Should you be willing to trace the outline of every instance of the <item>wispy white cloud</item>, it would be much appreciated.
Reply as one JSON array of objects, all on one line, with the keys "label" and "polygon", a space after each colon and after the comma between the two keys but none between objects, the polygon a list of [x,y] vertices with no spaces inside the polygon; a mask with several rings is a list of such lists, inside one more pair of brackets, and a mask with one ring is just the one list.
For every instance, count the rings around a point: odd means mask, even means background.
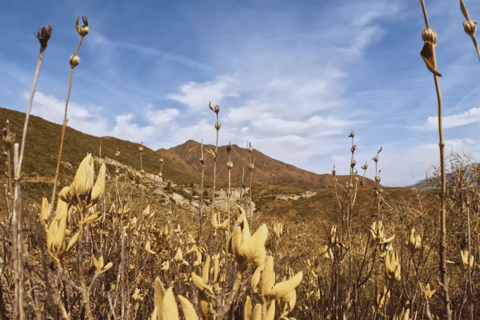
[{"label": "wispy white cloud", "polygon": [[222,77],[215,81],[210,81],[203,83],[190,82],[181,86],[179,89],[180,93],[172,93],[168,95],[168,99],[174,100],[188,106],[189,110],[193,112],[198,112],[206,110],[206,107],[211,100],[214,105],[219,103],[226,97],[236,97],[238,94],[234,86],[235,82],[233,78],[227,77]]},{"label": "wispy white cloud", "polygon": [[140,53],[145,54],[155,55],[165,59],[183,64],[192,67],[206,71],[210,71],[212,70],[211,66],[180,55],[154,48],[139,45],[131,43],[120,42],[116,41],[112,41],[97,32],[90,32],[89,35],[91,41],[98,45],[106,46],[135,51]]},{"label": "wispy white cloud", "polygon": [[[472,108],[465,112],[460,114],[445,116],[442,118],[443,122],[443,128],[453,128],[470,124],[480,122],[480,107],[476,108]],[[434,129],[438,129],[438,116],[436,117],[428,117],[427,124],[429,128]]]}]

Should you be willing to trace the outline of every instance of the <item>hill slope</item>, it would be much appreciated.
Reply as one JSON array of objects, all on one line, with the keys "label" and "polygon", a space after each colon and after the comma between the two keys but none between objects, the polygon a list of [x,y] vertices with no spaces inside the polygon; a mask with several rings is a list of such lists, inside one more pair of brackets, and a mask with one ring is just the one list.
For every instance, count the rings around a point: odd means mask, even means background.
[{"label": "hill slope", "polygon": [[[61,137],[62,126],[35,116],[30,116],[26,142],[23,169],[23,175],[28,176],[34,174],[43,177],[48,181],[52,181],[55,173]],[[69,163],[74,166],[78,165],[88,152],[98,156],[101,143],[101,151],[102,157],[108,157],[114,160],[117,147],[120,152],[119,161],[140,171],[140,161],[138,148],[140,144],[111,137],[97,137],[80,132],[67,126],[66,131],[62,163]],[[199,183],[201,176],[193,170],[173,163],[166,158],[163,167],[163,174],[164,178],[178,183],[187,184],[192,182]],[[7,109],[0,108],[0,122],[4,127],[7,118],[10,122],[10,130],[16,133],[15,141],[21,143],[22,134],[25,117],[24,113]],[[142,157],[143,169],[148,173],[158,174],[160,170],[160,165],[158,153],[144,146]],[[61,166],[61,174],[71,174],[72,170],[67,170],[66,166]],[[5,172],[5,161],[0,161],[0,172]]]},{"label": "hill slope", "polygon": [[[333,186],[332,174],[323,174],[319,175],[296,167],[271,158],[253,148],[252,157],[255,166],[252,177],[252,183],[256,185],[267,184],[273,185],[296,186],[302,187],[306,189],[313,188],[324,188]],[[192,169],[201,174],[201,164],[199,160],[201,156],[201,144],[193,140],[189,140],[183,144],[169,149],[159,149],[157,152],[177,165]],[[247,149],[232,145],[232,150],[230,153],[231,160],[233,164],[232,173],[232,184],[237,185],[241,184],[243,173],[245,169],[245,182],[249,184],[249,171],[248,167],[250,155]],[[218,148],[217,173],[217,178],[220,184],[226,184],[228,181],[228,170],[226,166],[228,159],[228,155],[225,145]],[[213,157],[204,151],[205,165],[205,173],[206,177],[213,177]],[[366,186],[372,187],[376,184],[372,179],[360,178],[365,180]],[[337,176],[338,180],[342,182],[346,181],[348,176]],[[215,149],[214,145],[204,145],[204,149]]]}]

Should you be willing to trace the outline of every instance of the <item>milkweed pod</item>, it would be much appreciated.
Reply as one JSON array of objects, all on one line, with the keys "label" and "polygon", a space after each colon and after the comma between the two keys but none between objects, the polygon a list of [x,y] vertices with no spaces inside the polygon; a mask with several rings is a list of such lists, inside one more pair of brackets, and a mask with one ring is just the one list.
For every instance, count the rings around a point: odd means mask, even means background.
[{"label": "milkweed pod", "polygon": [[102,270],[104,265],[103,256],[99,256],[101,257],[97,260],[93,254],[92,257],[92,258],[94,265],[98,271]]},{"label": "milkweed pod", "polygon": [[149,241],[147,241],[145,248],[146,251],[151,254],[156,254],[156,251],[155,253],[152,249],[151,251],[151,242]]},{"label": "milkweed pod", "polygon": [[47,199],[45,198],[42,199],[42,204],[40,218],[44,221],[48,220],[48,218],[50,210],[50,206]]},{"label": "milkweed pod", "polygon": [[251,300],[250,296],[247,296],[245,302],[244,313],[243,319],[246,320],[251,320],[252,316],[252,307]]},{"label": "milkweed pod", "polygon": [[73,199],[74,195],[73,188],[72,191],[70,187],[64,187],[60,192],[58,195],[58,198],[64,202],[67,203],[71,203]]},{"label": "milkweed pod", "polygon": [[59,216],[56,216],[52,222],[47,235],[47,243],[50,249],[54,254],[58,253],[61,247],[65,235],[67,214],[63,214]]},{"label": "milkweed pod", "polygon": [[420,283],[420,287],[421,289],[425,294],[428,299],[430,299],[436,291],[436,289],[432,290],[431,290],[429,282],[425,287],[422,283]]},{"label": "milkweed pod", "polygon": [[84,199],[88,195],[92,189],[94,181],[94,171],[93,158],[91,154],[88,154],[82,161],[79,166],[73,181],[70,187],[76,196],[80,197],[80,199]]},{"label": "milkweed pod", "polygon": [[160,318],[163,302],[163,301],[165,294],[165,290],[163,285],[158,276],[155,280],[154,289],[154,299],[155,309],[158,309],[158,315],[160,315],[156,318]]},{"label": "milkweed pod", "polygon": [[92,191],[90,203],[93,204],[97,202],[100,199],[104,192],[105,188],[106,163],[103,163],[99,171],[97,179],[93,188]]},{"label": "milkweed pod", "polygon": [[159,311],[158,307],[154,307],[154,310],[151,317],[151,320],[160,320]]},{"label": "milkweed pod", "polygon": [[168,260],[164,262],[163,262],[161,266],[161,270],[166,271],[170,270],[169,269],[169,262]]},{"label": "milkweed pod", "polygon": [[253,261],[256,267],[263,265],[265,261],[266,252],[265,247],[265,243],[268,236],[268,229],[265,224],[262,224],[255,234],[243,243],[240,249],[236,258],[240,266],[240,270],[245,270],[245,269],[250,261]]},{"label": "milkweed pod", "polygon": [[250,319],[255,320],[261,320],[261,306],[260,304],[256,304],[254,308],[252,314],[252,318]]},{"label": "milkweed pod", "polygon": [[258,287],[264,266],[263,266],[256,268],[253,275],[252,274],[251,285],[252,290],[254,293],[258,293]]},{"label": "milkweed pod", "polygon": [[114,263],[110,262],[103,268],[102,272],[105,272],[109,270],[113,265],[113,264]]},{"label": "milkweed pod", "polygon": [[292,297],[292,290],[294,295],[295,293],[295,288],[299,285],[302,280],[303,276],[303,272],[301,271],[298,273],[292,278],[288,280],[282,282],[275,285],[269,294],[275,298],[275,300],[280,300],[286,302],[290,301]]},{"label": "milkweed pod", "polygon": [[193,306],[189,300],[184,297],[180,295],[178,297],[180,301],[185,319],[186,320],[198,320],[198,317]]},{"label": "milkweed pod", "polygon": [[466,268],[467,268],[470,261],[470,266],[473,266],[474,264],[474,258],[471,254],[470,257],[470,259],[468,259],[468,250],[462,250],[461,253],[462,263],[465,269]]},{"label": "milkweed pod", "polygon": [[163,301],[161,313],[162,315],[162,319],[169,320],[179,320],[177,304],[173,293],[173,289],[171,286],[165,293],[165,295]]},{"label": "milkweed pod", "polygon": [[66,251],[68,251],[75,245],[78,240],[79,236],[79,232],[76,232],[71,238],[67,246]]},{"label": "milkweed pod", "polygon": [[262,282],[262,286],[261,290],[262,296],[266,296],[266,295],[270,294],[271,291],[274,284],[275,279],[274,278],[274,272],[273,268],[274,264],[274,260],[273,256],[267,256],[265,260],[265,264],[263,269]]},{"label": "milkweed pod", "polygon": [[275,314],[275,303],[273,302],[271,302],[266,315],[265,320],[274,320]]},{"label": "milkweed pod", "polygon": [[202,256],[201,252],[197,250],[196,253],[196,257],[197,257],[193,265],[195,266],[199,266],[201,264],[202,260]]},{"label": "milkweed pod", "polygon": [[210,262],[210,257],[207,253],[205,264],[202,270],[202,279],[206,282],[208,282],[209,278]]},{"label": "milkweed pod", "polygon": [[226,219],[222,224],[218,226],[219,229],[223,229],[223,230],[227,229],[227,227],[229,223],[229,219]]},{"label": "milkweed pod", "polygon": [[175,261],[179,262],[183,261],[183,254],[181,248],[178,248],[177,252],[174,258]]},{"label": "milkweed pod", "polygon": [[213,294],[213,291],[212,287],[208,285],[206,281],[201,277],[197,276],[193,271],[191,274],[192,280],[199,291],[203,291],[206,290]]}]

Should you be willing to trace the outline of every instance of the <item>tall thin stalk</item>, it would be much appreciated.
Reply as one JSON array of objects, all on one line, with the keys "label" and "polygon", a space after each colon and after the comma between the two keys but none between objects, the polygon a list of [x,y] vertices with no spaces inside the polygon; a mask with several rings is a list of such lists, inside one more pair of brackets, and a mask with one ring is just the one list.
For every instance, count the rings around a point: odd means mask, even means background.
[{"label": "tall thin stalk", "polygon": [[19,144],[14,144],[14,179],[15,185],[13,214],[12,218],[14,254],[15,291],[15,300],[13,316],[14,319],[26,319],[23,308],[24,300],[23,262],[22,227],[21,192],[21,171],[24,153],[29,118],[39,74],[45,50],[53,30],[53,26],[43,26],[39,32],[35,34],[40,43],[40,52],[33,84],[31,92],[23,130],[22,140],[21,144],[20,155],[19,154]]},{"label": "tall thin stalk", "polygon": [[216,165],[218,154],[218,145],[219,131],[221,127],[221,123],[217,120],[219,120],[219,116],[220,106],[218,105],[212,108],[211,103],[210,101],[209,106],[209,107],[216,115],[216,121],[215,125],[216,133],[216,143],[215,152],[210,151],[212,150],[206,150],[211,154],[212,154],[214,159],[213,162],[213,178],[212,199],[212,218],[213,220],[216,207],[215,209],[215,198],[216,176]]},{"label": "tall thin stalk", "polygon": [[204,180],[205,166],[205,162],[203,152],[203,140],[202,138],[201,145],[201,155],[200,162],[202,166],[202,173],[200,189],[200,193],[199,212],[199,235],[198,233],[199,242],[201,243],[202,223],[202,218],[203,198],[203,186]]},{"label": "tall thin stalk", "polygon": [[452,319],[451,303],[449,295],[449,287],[446,263],[446,204],[445,200],[446,188],[446,175],[444,149],[445,145],[443,136],[442,115],[442,101],[438,77],[442,75],[437,70],[435,51],[435,44],[437,39],[437,35],[429,26],[428,17],[425,5],[424,0],[420,0],[424,16],[426,28],[423,29],[422,34],[422,38],[424,42],[424,46],[421,52],[421,55],[430,71],[434,74],[435,89],[436,89],[438,104],[438,115],[439,141],[441,172],[441,207],[440,222],[441,234],[439,248],[440,261],[439,262],[440,280],[443,292],[444,310],[446,316],[448,320]]},{"label": "tall thin stalk", "polygon": [[254,168],[254,165],[252,161],[252,157],[253,149],[251,145],[251,143],[249,143],[249,148],[248,150],[250,154],[250,162],[249,167],[250,175],[249,184],[250,182],[249,191],[249,204],[250,214],[250,218],[251,220],[253,216],[252,205],[252,172]]},{"label": "tall thin stalk", "polygon": [[56,188],[58,183],[60,166],[63,152],[63,148],[66,128],[67,120],[68,103],[71,91],[73,74],[74,68],[79,64],[80,60],[78,53],[84,37],[88,34],[89,30],[87,17],[82,17],[83,23],[84,23],[81,27],[78,25],[78,21],[79,17],[77,15],[76,21],[76,25],[77,31],[80,35],[80,39],[75,53],[70,56],[69,62],[71,66],[71,69],[69,81],[69,87],[67,96],[66,101],[63,124],[62,129],[61,141],[54,182],[51,204],[51,208],[54,208],[55,200]]},{"label": "tall thin stalk", "polygon": [[227,233],[227,240],[230,236],[230,211],[231,183],[231,170],[233,166],[233,164],[231,161],[230,157],[230,153],[232,149],[232,146],[230,142],[226,149],[228,154],[228,160],[227,164],[228,172],[228,184],[227,203],[227,218],[229,222],[228,224]]}]

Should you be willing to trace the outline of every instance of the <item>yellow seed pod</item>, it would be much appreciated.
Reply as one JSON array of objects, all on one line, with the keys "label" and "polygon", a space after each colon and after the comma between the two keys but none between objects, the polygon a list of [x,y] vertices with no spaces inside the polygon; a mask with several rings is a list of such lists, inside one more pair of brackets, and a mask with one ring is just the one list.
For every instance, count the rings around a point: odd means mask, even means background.
[{"label": "yellow seed pod", "polygon": [[258,287],[257,287],[260,281],[264,267],[265,266],[261,266],[257,268],[256,268],[253,275],[252,274],[251,282],[251,286],[252,290],[254,293],[258,293]]},{"label": "yellow seed pod", "polygon": [[161,270],[166,271],[170,270],[169,269],[169,262],[168,260],[164,262],[163,262],[161,266]]},{"label": "yellow seed pod", "polygon": [[195,266],[199,266],[201,264],[202,260],[202,256],[201,252],[197,250],[196,253],[197,258],[196,259],[193,265]]},{"label": "yellow seed pod", "polygon": [[156,254],[156,251],[155,253],[152,249],[151,251],[151,242],[149,241],[147,241],[145,248],[146,251],[151,254]]},{"label": "yellow seed pod", "polygon": [[256,304],[254,308],[252,314],[252,318],[250,319],[255,320],[261,320],[261,306],[260,304]]},{"label": "yellow seed pod", "polygon": [[206,261],[204,266],[202,270],[202,279],[206,282],[208,282],[209,278],[210,262],[210,257],[208,254],[206,257]]},{"label": "yellow seed pod", "polygon": [[71,238],[67,246],[66,251],[68,251],[75,245],[78,240],[79,236],[79,232],[76,232]]},{"label": "yellow seed pod", "polygon": [[264,264],[266,254],[265,245],[266,240],[268,236],[268,229],[265,224],[262,224],[252,237],[251,237],[242,244],[237,253],[236,259],[239,264],[240,270],[244,270],[251,261],[258,267]]},{"label": "yellow seed pod", "polygon": [[201,277],[197,276],[193,271],[191,274],[192,280],[199,291],[203,291],[206,290],[213,294],[213,290],[211,286],[209,286],[205,280]]},{"label": "yellow seed pod", "polygon": [[113,265],[113,264],[114,263],[110,262],[103,268],[102,272],[105,272],[109,270]]},{"label": "yellow seed pod", "polygon": [[198,317],[195,311],[195,309],[189,300],[184,297],[180,295],[178,297],[180,301],[185,319],[186,320],[198,320]]},{"label": "yellow seed pod", "polygon": [[90,204],[92,204],[96,203],[100,199],[104,192],[105,188],[105,183],[106,167],[105,163],[103,163],[99,171],[97,179],[94,186],[92,190]]},{"label": "yellow seed pod", "polygon": [[82,161],[79,166],[71,186],[70,187],[71,191],[77,196],[81,199],[84,199],[90,192],[93,186],[94,178],[94,174],[93,157],[89,153]]},{"label": "yellow seed pod", "polygon": [[420,283],[420,287],[422,291],[428,299],[430,299],[436,291],[436,289],[432,290],[431,290],[429,282],[425,287],[422,283]]},{"label": "yellow seed pod", "polygon": [[466,268],[467,268],[470,261],[470,263],[471,268],[474,264],[474,258],[471,254],[470,256],[470,260],[469,262],[468,255],[468,250],[461,250],[461,253],[462,263],[465,269]]},{"label": "yellow seed pod", "polygon": [[73,190],[74,189],[70,190],[70,187],[64,187],[60,192],[58,195],[58,198],[62,200],[63,202],[67,203],[71,203],[73,199],[74,194]]},{"label": "yellow seed pod", "polygon": [[99,256],[101,257],[97,260],[93,254],[92,257],[92,258],[94,265],[98,271],[100,271],[102,270],[104,265],[103,256]]},{"label": "yellow seed pod", "polygon": [[274,266],[274,260],[273,256],[268,256],[265,260],[265,264],[263,268],[262,283],[261,292],[262,296],[266,296],[270,294],[271,291],[275,281],[273,268]]},{"label": "yellow seed pod", "polygon": [[252,307],[251,300],[250,296],[247,296],[245,302],[244,313],[243,319],[246,320],[251,320],[252,316]]},{"label": "yellow seed pod", "polygon": [[53,221],[55,226],[54,228],[56,229],[55,236],[53,241],[52,248],[56,254],[57,253],[59,252],[65,235],[66,225],[67,216],[66,215],[61,215],[58,220],[56,219]]},{"label": "yellow seed pod", "polygon": [[182,262],[183,260],[183,254],[181,248],[178,248],[177,252],[174,258],[175,261],[178,262]]},{"label": "yellow seed pod", "polygon": [[42,204],[40,218],[44,221],[48,220],[49,215],[50,211],[50,206],[47,199],[45,198],[42,199]]},{"label": "yellow seed pod", "polygon": [[273,296],[275,300],[281,300],[279,301],[289,302],[292,298],[293,294],[295,294],[295,288],[299,285],[302,280],[303,276],[303,272],[301,270],[300,272],[296,274],[293,278],[290,279],[277,284],[274,286],[270,293],[270,296]]},{"label": "yellow seed pod", "polygon": [[162,315],[162,319],[169,320],[179,320],[177,304],[173,293],[173,289],[171,286],[165,293],[165,295],[163,301],[161,313]]},{"label": "yellow seed pod", "polygon": [[159,278],[158,277],[155,279],[154,290],[154,300],[155,308],[159,310],[159,314],[161,314],[162,304],[163,306],[163,301],[165,294],[165,290],[163,285]]},{"label": "yellow seed pod", "polygon": [[269,307],[266,315],[265,320],[274,320],[275,314],[275,303],[272,302]]}]

